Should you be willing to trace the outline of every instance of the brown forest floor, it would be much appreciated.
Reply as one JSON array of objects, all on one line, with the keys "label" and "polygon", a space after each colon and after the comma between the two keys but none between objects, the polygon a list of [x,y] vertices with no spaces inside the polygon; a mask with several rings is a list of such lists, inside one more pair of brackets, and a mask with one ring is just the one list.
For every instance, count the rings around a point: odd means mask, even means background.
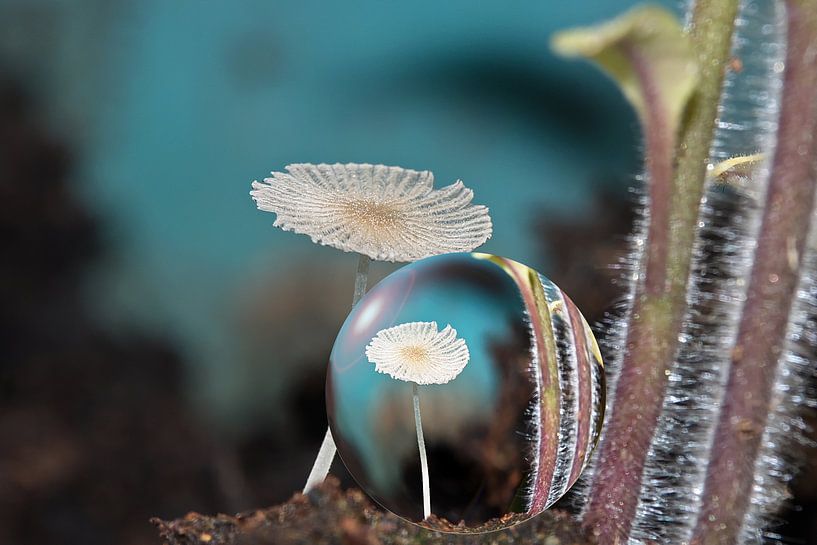
[{"label": "brown forest floor", "polygon": [[193,513],[173,521],[154,520],[166,545],[322,545],[437,545],[484,544],[497,545],[531,543],[546,545],[591,545],[591,541],[580,533],[571,515],[561,511],[547,511],[531,520],[503,530],[479,534],[455,534],[430,531],[405,521],[376,507],[358,489],[342,490],[337,480],[330,477],[322,486],[307,495],[297,493],[286,503],[266,509],[251,511],[235,516],[222,515],[210,516]]}]

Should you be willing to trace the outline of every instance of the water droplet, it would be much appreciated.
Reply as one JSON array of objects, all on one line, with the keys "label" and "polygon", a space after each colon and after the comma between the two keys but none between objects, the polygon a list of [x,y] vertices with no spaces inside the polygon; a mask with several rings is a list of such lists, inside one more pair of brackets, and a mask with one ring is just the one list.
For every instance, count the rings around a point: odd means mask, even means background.
[{"label": "water droplet", "polygon": [[[603,418],[605,391],[603,365],[594,336],[576,306],[554,283],[522,264],[493,255],[474,253],[430,257],[403,267],[372,288],[348,316],[333,346],[327,380],[327,407],[331,430],[342,460],[359,485],[383,507],[414,523],[444,531],[487,531],[507,527],[530,518],[552,505],[574,484],[587,463],[597,441]],[[467,363],[462,364],[463,344],[467,349]]]}]

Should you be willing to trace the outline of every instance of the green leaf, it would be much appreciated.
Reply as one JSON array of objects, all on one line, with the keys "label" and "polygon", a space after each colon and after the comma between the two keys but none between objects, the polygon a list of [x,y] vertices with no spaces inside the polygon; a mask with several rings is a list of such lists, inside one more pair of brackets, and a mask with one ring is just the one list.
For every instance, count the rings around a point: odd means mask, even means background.
[{"label": "green leaf", "polygon": [[584,57],[592,60],[616,81],[645,124],[658,115],[666,123],[665,127],[676,134],[685,108],[698,84],[698,70],[690,39],[675,16],[663,8],[652,6],[640,6],[613,20],[596,26],[572,29],[554,34],[551,45],[555,53],[568,57]]}]

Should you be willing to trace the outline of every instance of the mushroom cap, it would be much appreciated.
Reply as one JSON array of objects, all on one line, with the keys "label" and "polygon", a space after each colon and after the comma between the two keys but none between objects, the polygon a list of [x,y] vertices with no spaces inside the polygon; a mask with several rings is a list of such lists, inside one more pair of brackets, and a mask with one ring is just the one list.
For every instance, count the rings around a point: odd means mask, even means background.
[{"label": "mushroom cap", "polygon": [[457,331],[449,325],[439,332],[437,322],[409,322],[379,331],[366,348],[366,356],[378,372],[387,374],[395,379],[420,384],[445,384],[457,377],[465,367],[470,358],[469,350],[464,340],[457,337]]},{"label": "mushroom cap", "polygon": [[471,204],[473,192],[460,181],[439,189],[433,189],[433,173],[392,166],[350,163],[346,164],[293,164],[286,167],[287,172],[274,172],[262,182],[253,181],[251,194],[259,209],[277,214],[274,226],[310,236],[313,242],[334,247],[347,252],[356,252],[380,261],[409,262],[433,255],[471,251],[484,243],[492,234],[491,218],[485,206]]}]

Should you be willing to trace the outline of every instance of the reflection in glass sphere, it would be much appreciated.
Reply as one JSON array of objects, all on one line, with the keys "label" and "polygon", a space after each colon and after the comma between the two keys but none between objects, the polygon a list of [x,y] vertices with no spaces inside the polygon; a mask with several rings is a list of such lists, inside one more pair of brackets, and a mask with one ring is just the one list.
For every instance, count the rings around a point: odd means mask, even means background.
[{"label": "reflection in glass sphere", "polygon": [[331,431],[343,462],[361,487],[383,507],[412,522],[442,531],[487,531],[507,527],[536,515],[557,501],[576,482],[597,441],[603,418],[605,389],[603,365],[594,336],[578,309],[557,286],[525,265],[498,256],[472,253],[434,256],[403,267],[372,288],[349,314],[333,346],[327,381],[327,407]]}]

